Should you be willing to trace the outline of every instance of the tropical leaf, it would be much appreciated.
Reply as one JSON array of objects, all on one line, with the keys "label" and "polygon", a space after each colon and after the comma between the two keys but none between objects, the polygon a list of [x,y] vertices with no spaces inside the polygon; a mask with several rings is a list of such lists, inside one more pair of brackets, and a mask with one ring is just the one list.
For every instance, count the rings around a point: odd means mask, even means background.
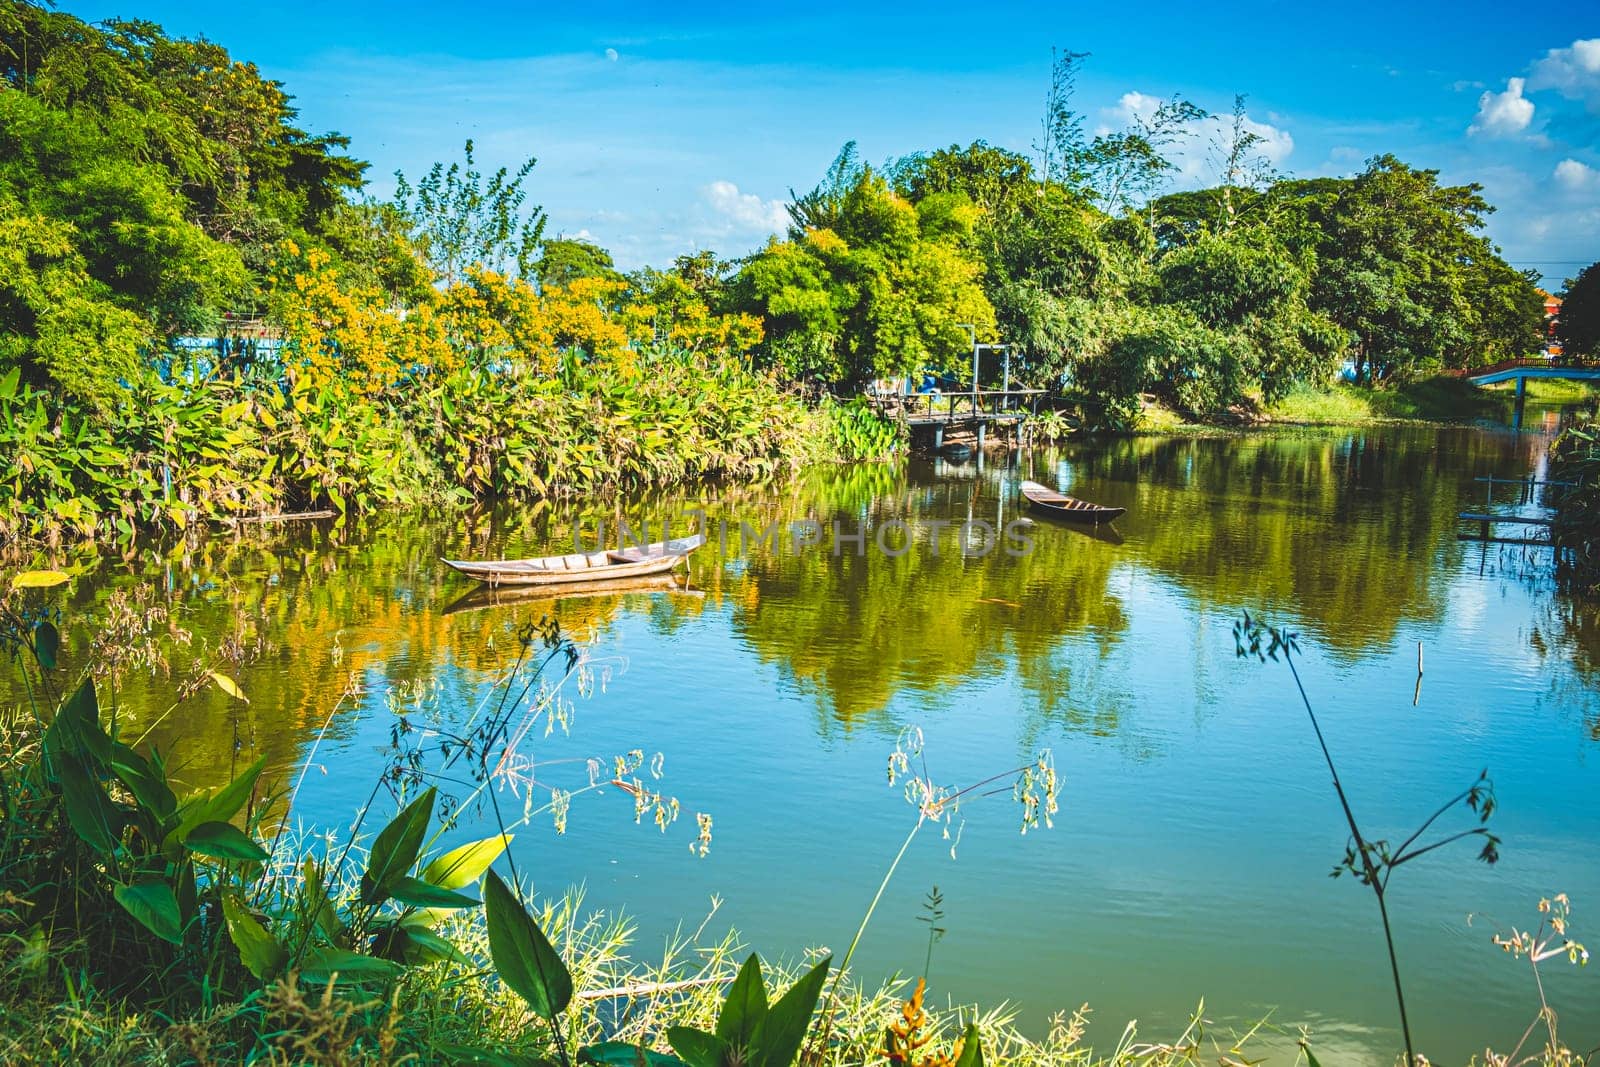
[{"label": "tropical leaf", "polygon": [[456,909],[479,906],[479,901],[460,893],[411,877],[402,877],[392,883],[389,896],[401,903],[412,907]]},{"label": "tropical leaf", "polygon": [[114,850],[124,825],[122,812],[113,804],[100,782],[86,770],[79,759],[67,755],[59,761],[58,772],[64,806],[69,822],[82,841],[103,855],[110,855]]},{"label": "tropical leaf", "polygon": [[182,920],[178,902],[171,886],[167,882],[156,880],[145,880],[130,885],[118,884],[113,891],[114,897],[125,910],[156,936],[173,944],[180,944],[182,939]]},{"label": "tropical leaf", "polygon": [[181,843],[195,827],[207,822],[229,822],[242,810],[252,794],[257,780],[266,763],[267,757],[263,755],[239,775],[212,795],[191,799],[180,810],[181,818],[172,838]]},{"label": "tropical leaf", "polygon": [[665,1031],[668,1042],[681,1059],[692,1067],[726,1067],[730,1060],[732,1051],[727,1042],[715,1035],[691,1027],[673,1026]]},{"label": "tropical leaf", "polygon": [[230,696],[248,704],[250,702],[238,685],[230,676],[212,670],[209,675],[218,688]]},{"label": "tropical leaf", "polygon": [[487,838],[460,846],[434,858],[421,873],[422,880],[445,889],[457,889],[477,882],[494,861],[502,854],[514,835]]},{"label": "tropical leaf", "polygon": [[259,980],[267,980],[279,973],[287,960],[287,952],[255,917],[230,895],[223,899],[223,910],[230,938],[239,951],[241,960],[248,971]]},{"label": "tropical leaf", "polygon": [[113,742],[110,769],[132,794],[140,806],[151,812],[159,819],[165,820],[173,814],[176,808],[176,798],[165,780],[164,772],[158,770],[159,764],[153,764],[124,744]]},{"label": "tropical leaf", "polygon": [[299,969],[300,974],[308,980],[326,982],[338,978],[348,983],[356,984],[395,977],[403,968],[393,962],[339,948],[319,947],[307,953]]},{"label": "tropical leaf", "polygon": [[690,1067],[677,1057],[654,1051],[644,1047],[619,1041],[607,1041],[580,1048],[577,1061],[581,1064],[604,1065],[618,1067]]},{"label": "tropical leaf", "polygon": [[551,1020],[570,1003],[573,991],[571,976],[563,962],[518,899],[491,869],[484,876],[484,902],[491,958],[502,980],[540,1015]]},{"label": "tropical leaf", "polygon": [[402,922],[401,928],[412,952],[406,957],[415,961],[441,961],[457,963],[467,967],[472,962],[456,945],[425,926]]},{"label": "tropical leaf", "polygon": [[416,860],[431,816],[437,789],[431,787],[403,808],[379,834],[372,847],[367,868],[361,879],[360,900],[364,904],[380,903],[389,896],[393,885],[408,872]]},{"label": "tropical leaf", "polygon": [[768,1008],[760,961],[756,954],[752,953],[743,964],[728,991],[716,1025],[716,1037],[727,1045],[737,1049],[749,1050],[756,1029],[766,1015]]},{"label": "tropical leaf", "polygon": [[795,1061],[808,1028],[831,964],[830,956],[817,964],[771,1007],[757,1028],[751,1043],[751,1067],[790,1067]]},{"label": "tropical leaf", "polygon": [[44,669],[52,670],[56,667],[60,643],[60,635],[56,626],[48,620],[42,620],[34,627],[34,650],[40,664]]},{"label": "tropical leaf", "polygon": [[213,821],[199,824],[189,831],[183,843],[192,852],[218,859],[264,862],[268,859],[268,852],[251,837],[230,823]]},{"label": "tropical leaf", "polygon": [[13,576],[11,583],[11,589],[48,588],[64,583],[70,579],[70,575],[64,572],[53,570],[42,570],[21,572]]}]

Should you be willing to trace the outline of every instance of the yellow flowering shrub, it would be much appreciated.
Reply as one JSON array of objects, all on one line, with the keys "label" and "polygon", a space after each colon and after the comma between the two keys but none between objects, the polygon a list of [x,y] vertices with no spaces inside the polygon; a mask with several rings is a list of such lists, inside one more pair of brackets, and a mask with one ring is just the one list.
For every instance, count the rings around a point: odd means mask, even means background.
[{"label": "yellow flowering shrub", "polygon": [[287,254],[273,282],[271,295],[272,313],[283,331],[286,364],[295,380],[318,386],[339,381],[363,395],[376,394],[396,386],[411,367],[424,366],[446,373],[460,365],[458,350],[449,343],[433,296],[408,309],[391,306],[378,288],[347,283],[332,266],[329,254],[317,249],[302,250],[291,242],[284,247]]}]

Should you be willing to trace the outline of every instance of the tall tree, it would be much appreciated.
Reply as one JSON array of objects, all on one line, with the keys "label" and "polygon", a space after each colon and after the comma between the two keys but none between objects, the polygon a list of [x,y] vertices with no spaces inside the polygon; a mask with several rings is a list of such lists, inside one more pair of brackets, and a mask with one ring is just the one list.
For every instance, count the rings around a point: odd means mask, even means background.
[{"label": "tall tree", "polygon": [[1600,262],[1584,268],[1576,278],[1566,280],[1562,296],[1562,304],[1557,322],[1557,335],[1566,354],[1582,357],[1600,356]]},{"label": "tall tree", "polygon": [[503,166],[487,177],[477,169],[474,141],[465,141],[463,162],[437,163],[414,186],[398,171],[395,204],[412,220],[415,241],[440,280],[448,285],[462,278],[469,267],[480,267],[526,279],[533,277],[547,215],[539,205],[525,206],[527,194],[523,184],[537,163],[529,158],[513,172]]}]

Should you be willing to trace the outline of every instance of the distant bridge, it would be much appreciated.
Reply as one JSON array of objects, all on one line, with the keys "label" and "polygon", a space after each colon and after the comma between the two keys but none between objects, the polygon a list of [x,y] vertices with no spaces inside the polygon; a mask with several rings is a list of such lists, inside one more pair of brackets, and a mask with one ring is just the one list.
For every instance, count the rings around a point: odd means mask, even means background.
[{"label": "distant bridge", "polygon": [[1550,378],[1574,380],[1600,380],[1600,362],[1590,361],[1539,359],[1512,359],[1460,372],[1460,376],[1476,385],[1483,386],[1514,380],[1519,381],[1519,395],[1522,388],[1521,383],[1530,378]]},{"label": "distant bridge", "polygon": [[1511,381],[1516,382],[1513,426],[1520,431],[1524,409],[1527,380],[1531,378],[1600,381],[1600,362],[1565,359],[1511,359],[1484,366],[1455,372],[1455,375],[1479,387]]}]

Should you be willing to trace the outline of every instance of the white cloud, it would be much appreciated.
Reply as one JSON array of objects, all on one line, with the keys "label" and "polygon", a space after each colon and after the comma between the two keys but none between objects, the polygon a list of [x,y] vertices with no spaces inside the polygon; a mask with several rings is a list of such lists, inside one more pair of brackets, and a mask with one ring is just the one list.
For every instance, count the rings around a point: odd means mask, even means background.
[{"label": "white cloud", "polygon": [[732,229],[747,233],[768,234],[782,232],[790,222],[786,202],[778,199],[766,200],[755,194],[741,192],[736,184],[725,180],[717,180],[705,187],[704,194],[707,202],[716,214],[726,220]]},{"label": "white cloud", "polygon": [[1552,175],[1558,184],[1569,191],[1580,191],[1596,187],[1600,182],[1600,172],[1580,161],[1568,158],[1557,164]]},{"label": "white cloud", "polygon": [[1600,112],[1600,38],[1575,40],[1569,47],[1550,50],[1545,57],[1534,64],[1528,80],[1528,87],[1533,90],[1553,89],[1570,99],[1584,100],[1590,110]]},{"label": "white cloud", "polygon": [[1468,129],[1469,134],[1486,134],[1492,136],[1508,136],[1517,134],[1527,129],[1532,120],[1535,109],[1534,103],[1522,96],[1526,81],[1521,77],[1512,77],[1507,80],[1507,89],[1501,93],[1486,91],[1480,95],[1477,116]]}]

